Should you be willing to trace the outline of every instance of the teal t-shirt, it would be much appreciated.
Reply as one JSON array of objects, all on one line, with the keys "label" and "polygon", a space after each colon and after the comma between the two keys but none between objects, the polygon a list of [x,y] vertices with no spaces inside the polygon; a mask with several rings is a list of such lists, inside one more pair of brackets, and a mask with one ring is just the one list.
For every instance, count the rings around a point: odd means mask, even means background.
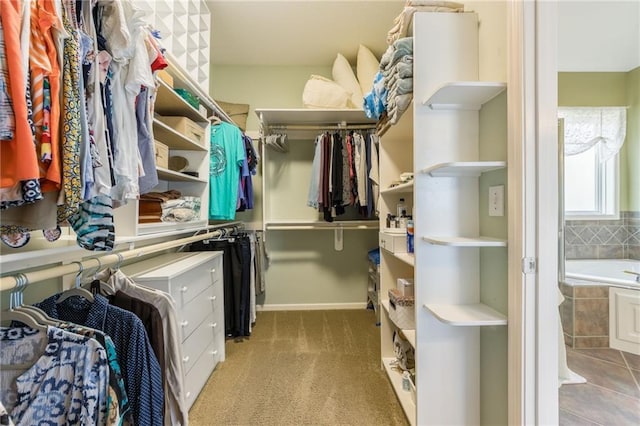
[{"label": "teal t-shirt", "polygon": [[243,162],[246,156],[242,135],[238,127],[225,122],[222,122],[211,127],[210,148],[210,163],[209,168],[210,190],[209,219],[216,220],[233,220],[236,212],[240,171]]}]

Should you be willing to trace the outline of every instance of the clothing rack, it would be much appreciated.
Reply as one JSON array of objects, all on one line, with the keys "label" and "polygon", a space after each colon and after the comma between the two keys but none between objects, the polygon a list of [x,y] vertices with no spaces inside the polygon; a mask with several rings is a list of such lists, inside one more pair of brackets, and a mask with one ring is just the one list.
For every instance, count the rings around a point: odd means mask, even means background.
[{"label": "clothing rack", "polygon": [[374,130],[377,126],[374,124],[351,124],[341,123],[343,124],[331,125],[271,125],[265,126],[265,130],[269,131],[276,130],[315,130],[319,131],[332,130]]},{"label": "clothing rack", "polygon": [[58,266],[7,276],[0,278],[0,291],[12,290],[18,287],[22,287],[26,285],[71,274],[77,274],[83,271],[119,264],[127,260],[155,253],[172,248],[183,246],[190,243],[207,239],[214,239],[234,233],[244,228],[242,222],[231,222],[218,225],[213,225],[214,230],[212,231],[162,243],[155,244],[139,248],[105,255],[98,257],[92,257],[86,260],[78,261],[65,265]]}]

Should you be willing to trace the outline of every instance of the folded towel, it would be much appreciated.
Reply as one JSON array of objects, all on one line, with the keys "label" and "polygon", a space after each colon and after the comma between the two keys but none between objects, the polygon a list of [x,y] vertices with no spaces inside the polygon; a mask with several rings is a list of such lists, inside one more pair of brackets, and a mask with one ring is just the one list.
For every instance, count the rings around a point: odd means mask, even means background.
[{"label": "folded towel", "polygon": [[395,41],[410,34],[413,20],[413,15],[417,12],[446,12],[457,13],[464,12],[464,5],[460,3],[444,1],[409,0],[403,10],[394,20],[394,25],[388,33],[386,42],[390,45]]}]

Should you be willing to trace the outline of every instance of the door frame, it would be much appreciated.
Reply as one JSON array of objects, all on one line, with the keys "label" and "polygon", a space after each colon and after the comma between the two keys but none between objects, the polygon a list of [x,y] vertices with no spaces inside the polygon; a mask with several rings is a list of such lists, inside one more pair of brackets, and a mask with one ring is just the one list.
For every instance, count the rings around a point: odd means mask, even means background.
[{"label": "door frame", "polygon": [[509,262],[508,393],[508,424],[558,424],[558,323],[559,319],[557,289],[558,213],[557,94],[557,0],[510,0],[508,5],[507,28],[508,50],[508,117],[509,245],[508,252]]}]

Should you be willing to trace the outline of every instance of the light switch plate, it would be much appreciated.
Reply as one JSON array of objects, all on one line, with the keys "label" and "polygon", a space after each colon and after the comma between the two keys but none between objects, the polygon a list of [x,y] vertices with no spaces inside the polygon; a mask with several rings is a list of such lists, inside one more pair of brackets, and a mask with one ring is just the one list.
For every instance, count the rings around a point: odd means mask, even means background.
[{"label": "light switch plate", "polygon": [[489,195],[488,212],[489,216],[504,216],[504,185],[498,185],[489,187]]}]

